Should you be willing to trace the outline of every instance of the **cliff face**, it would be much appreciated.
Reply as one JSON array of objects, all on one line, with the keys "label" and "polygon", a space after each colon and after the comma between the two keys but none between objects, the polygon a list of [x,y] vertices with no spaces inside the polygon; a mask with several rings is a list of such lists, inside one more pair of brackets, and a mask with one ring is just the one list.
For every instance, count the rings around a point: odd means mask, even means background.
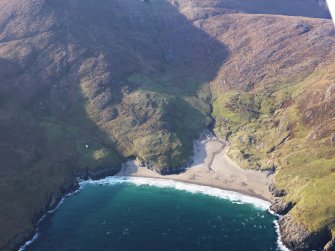
[{"label": "cliff face", "polygon": [[289,216],[285,216],[279,221],[281,234],[283,243],[292,250],[320,250],[332,239],[331,234],[329,230],[325,229],[320,230],[313,232],[308,229],[304,224],[298,223],[293,217],[288,215]]},{"label": "cliff face", "polygon": [[[77,175],[96,178],[116,173],[126,157],[135,157],[158,172],[169,173],[188,163],[192,150],[192,141],[210,123],[211,103],[216,121],[215,130],[220,136],[229,135],[233,145],[230,155],[244,167],[277,168],[276,179],[279,187],[288,192],[284,200],[295,205],[289,214],[313,230],[323,227],[332,228],[331,222],[334,218],[331,201],[311,215],[317,204],[312,202],[320,190],[312,188],[324,183],[320,191],[333,191],[332,180],[334,112],[334,99],[332,53],[334,49],[334,28],[329,18],[328,10],[316,0],[275,1],[256,0],[252,1],[208,0],[204,1],[160,0],[155,1],[109,0],[99,2],[88,0],[0,0],[0,157],[2,161],[0,172],[0,248],[12,248],[32,234],[36,220],[45,209],[53,205],[61,195],[75,185],[74,179]],[[286,153],[307,143],[313,140],[314,148],[302,148],[311,158],[309,169],[323,167],[303,177],[303,159],[296,160],[277,156],[291,156]],[[302,197],[297,197],[291,188],[301,188]],[[320,219],[315,226],[309,223],[316,218]],[[272,141],[263,135],[271,135]]]}]

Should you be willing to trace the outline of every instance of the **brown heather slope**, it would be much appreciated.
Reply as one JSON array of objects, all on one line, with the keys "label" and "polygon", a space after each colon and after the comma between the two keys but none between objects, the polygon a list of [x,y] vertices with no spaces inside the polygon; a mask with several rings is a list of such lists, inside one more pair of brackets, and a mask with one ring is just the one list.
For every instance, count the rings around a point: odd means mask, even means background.
[{"label": "brown heather slope", "polygon": [[335,71],[334,57],[335,53],[335,29],[331,20],[242,14],[227,14],[223,17],[216,16],[202,20],[198,19],[195,23],[227,46],[230,55],[221,68],[215,80],[211,82],[213,110],[213,115],[216,120],[215,131],[217,135],[228,138],[233,144],[228,153],[241,167],[256,169],[269,169],[275,171],[276,192],[279,198],[273,209],[285,213],[289,212],[280,222],[284,243],[294,250],[304,250],[319,249],[335,235],[335,203],[333,199],[335,195],[335,178],[334,174],[335,158],[335,91],[334,87]]},{"label": "brown heather slope", "polygon": [[[330,52],[334,47],[334,32],[331,20],[267,15],[272,14],[318,17],[329,17],[327,10],[320,7],[318,1],[282,0],[280,6],[274,1],[255,0],[253,4],[242,1],[212,0],[203,1],[173,0],[140,1],[132,0],[66,0],[0,0],[0,202],[0,249],[11,250],[32,235],[36,219],[49,207],[53,207],[60,195],[76,187],[75,175],[97,178],[117,172],[126,157],[136,157],[149,167],[163,173],[177,172],[180,166],[187,164],[192,151],[192,141],[210,122],[211,100],[214,106],[215,130],[219,135],[232,134],[232,157],[245,167],[255,167],[259,162],[262,169],[270,166],[265,164],[271,159],[279,170],[275,177],[279,186],[289,193],[284,199],[298,204],[290,213],[294,220],[314,230],[324,227],[329,228],[335,216],[331,201],[317,212],[326,212],[316,227],[309,224],[320,216],[310,213],[315,201],[304,195],[318,192],[312,174],[302,179],[296,178],[291,172],[305,173],[301,165],[287,165],[286,152],[293,148],[314,144],[291,124],[298,121],[311,131],[320,126],[326,130],[317,130],[317,146],[334,130],[332,117],[333,91],[331,84],[333,68],[324,66],[331,61]],[[250,132],[260,132],[255,137],[256,142],[265,140],[264,134],[270,134],[273,123],[277,125],[275,138],[284,137],[287,128],[293,132],[300,132],[299,141],[288,141],[268,153],[264,153],[274,143],[265,141],[261,148],[251,138],[252,145],[241,156],[238,149],[243,149],[245,137],[253,136]],[[309,181],[306,191],[302,189],[303,196],[294,196],[290,189],[297,179],[301,182]],[[329,159],[334,159],[333,144],[321,151]],[[329,180],[328,191],[333,191],[332,176],[328,176],[328,166],[322,176]],[[306,113],[306,118],[297,116],[289,107]],[[254,149],[261,149],[260,156],[249,155]],[[309,91],[299,96],[300,84]],[[312,206],[311,210],[297,210],[305,205]],[[326,96],[325,102],[312,102]],[[326,126],[321,125],[325,118],[330,119]],[[324,159],[316,154],[313,160]],[[300,238],[298,245],[307,240]],[[312,150],[302,147],[309,154]],[[275,154],[283,156],[273,159]],[[311,81],[304,82],[310,75]],[[284,118],[287,122],[277,123]],[[296,142],[291,147],[288,142]]]}]

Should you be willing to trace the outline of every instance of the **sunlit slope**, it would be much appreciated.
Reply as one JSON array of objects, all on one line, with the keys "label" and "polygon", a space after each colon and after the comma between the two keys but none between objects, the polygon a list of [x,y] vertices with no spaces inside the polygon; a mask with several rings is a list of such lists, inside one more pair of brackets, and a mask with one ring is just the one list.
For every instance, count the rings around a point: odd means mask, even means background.
[{"label": "sunlit slope", "polygon": [[312,231],[318,231],[325,228],[334,231],[335,205],[334,201],[335,181],[334,171],[335,161],[335,102],[334,27],[331,21],[306,19],[302,18],[294,19],[281,17],[247,16],[237,17],[230,15],[232,21],[236,26],[224,26],[225,22],[218,21],[217,27],[225,27],[221,33],[214,28],[215,21],[203,24],[221,41],[226,44],[231,56],[224,64],[216,80],[211,85],[213,93],[213,115],[216,120],[215,132],[222,137],[226,137],[231,141],[232,145],[228,153],[243,168],[275,170],[275,184],[288,193],[282,200],[296,204],[289,213],[299,223],[305,225]]},{"label": "sunlit slope", "polygon": [[193,24],[166,0],[149,4],[138,1],[105,1],[98,4],[94,1],[1,1],[0,16],[1,31],[0,36],[0,137],[1,174],[0,215],[0,247],[15,237],[15,245],[31,235],[36,220],[49,205],[54,205],[56,198],[74,186],[73,177],[79,175],[97,178],[117,172],[127,157],[135,157],[158,172],[167,173],[187,164],[192,153],[192,142],[210,122],[210,91],[207,82],[212,80],[228,54],[225,47]]},{"label": "sunlit slope", "polygon": [[[247,146],[236,141],[238,127],[253,126],[262,114],[272,121],[281,103],[284,115],[290,102],[285,99],[293,93],[290,86],[303,82],[311,73],[324,74],[323,65],[333,45],[334,32],[330,21],[325,19],[277,16],[264,14],[280,14],[317,17],[327,17],[327,11],[310,1],[295,1],[303,7],[301,12],[287,1],[279,8],[259,0],[257,11],[239,1],[164,1],[109,0],[103,1],[81,0],[58,1],[54,0],[0,0],[0,157],[2,161],[0,169],[0,247],[8,246],[12,248],[32,234],[35,221],[47,207],[55,204],[57,198],[75,186],[73,178],[78,175],[97,178],[116,173],[126,157],[135,157],[149,167],[161,173],[178,172],[178,168],[187,164],[192,153],[192,143],[202,130],[211,123],[211,102],[213,102],[216,121],[215,131],[222,136],[231,131],[233,144],[230,155],[244,167],[255,167],[253,163],[260,162],[262,167],[271,166],[273,161],[266,152],[271,143],[265,146],[257,160],[251,154],[246,161],[237,150]],[[289,194],[287,200],[301,201],[302,197],[296,198]],[[263,139],[267,131],[261,127],[259,137]],[[285,188],[280,179],[281,171],[277,174],[278,184]],[[288,88],[288,92],[281,93],[282,87]],[[318,226],[328,220],[321,219]],[[306,214],[300,219],[305,223]],[[257,110],[261,103],[261,113]],[[273,100],[271,95],[278,97]]]}]

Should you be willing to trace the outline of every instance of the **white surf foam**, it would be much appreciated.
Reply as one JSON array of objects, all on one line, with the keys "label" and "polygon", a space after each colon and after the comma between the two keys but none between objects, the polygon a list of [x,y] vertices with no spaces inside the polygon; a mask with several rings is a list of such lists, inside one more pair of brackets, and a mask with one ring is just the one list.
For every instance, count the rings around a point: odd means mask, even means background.
[{"label": "white surf foam", "polygon": [[113,176],[100,180],[94,181],[90,180],[82,182],[80,185],[84,185],[88,183],[95,184],[106,185],[110,185],[126,183],[131,183],[140,186],[146,185],[164,188],[173,188],[179,190],[186,191],[192,193],[198,193],[232,201],[233,203],[244,204],[250,204],[260,209],[266,210],[270,207],[270,203],[264,200],[239,193],[237,192],[224,190],[217,188],[189,183],[185,183],[177,181],[164,179],[155,178],[133,177]]},{"label": "white surf foam", "polygon": [[277,241],[278,251],[290,251],[283,243],[281,237],[279,225],[278,220],[275,220],[274,223],[276,232],[278,237],[277,236]]},{"label": "white surf foam", "polygon": [[[239,204],[250,204],[258,208],[263,210],[267,210],[271,213],[279,217],[281,217],[270,210],[269,208],[271,204],[264,200],[239,193],[237,192],[224,190],[207,186],[200,185],[171,180],[163,179],[150,178],[140,177],[133,177],[114,176],[95,181],[89,180],[80,182],[80,187],[77,191],[64,197],[67,197],[72,195],[80,190],[87,184],[112,185],[120,184],[125,183],[130,183],[134,184],[138,186],[145,186],[145,185],[158,187],[165,188],[173,188],[179,190],[186,191],[192,193],[198,193],[229,200],[234,203]],[[276,231],[278,236],[277,241],[278,251],[290,251],[282,243],[277,219],[274,223]],[[28,246],[39,238],[38,227],[37,227],[36,232],[33,238],[25,243],[18,251],[24,251]],[[65,199],[63,198],[56,207],[55,209],[49,211],[38,221],[37,225],[47,216],[45,215],[52,213],[58,209]]]},{"label": "white surf foam", "polygon": [[64,201],[64,197],[62,197],[62,198],[56,206],[55,208],[48,211],[46,212],[49,214],[53,213],[54,212],[62,205]]},{"label": "white surf foam", "polygon": [[[179,190],[186,191],[192,193],[198,193],[216,197],[218,198],[230,200],[232,202],[238,204],[250,204],[260,209],[264,210],[268,210],[269,212],[277,217],[282,217],[276,214],[268,208],[272,205],[267,201],[257,198],[242,194],[237,192],[224,190],[217,188],[195,184],[187,183],[171,180],[155,178],[135,177],[113,176],[99,180],[95,181],[89,180],[81,182],[80,185],[83,186],[87,184],[112,185],[126,183],[131,183],[140,186],[146,185],[159,187],[166,188],[173,188]],[[277,235],[277,251],[290,251],[282,242],[279,227],[278,220],[274,220],[274,225]]]},{"label": "white surf foam", "polygon": [[54,209],[49,210],[37,221],[36,226],[35,234],[32,239],[31,239],[27,241],[20,247],[18,251],[25,251],[27,247],[39,238],[39,229],[38,227],[41,222],[46,218],[48,214],[51,214],[58,210],[61,205],[63,204],[65,197],[67,197],[72,196],[72,195],[77,193],[81,188],[81,187],[75,191],[64,196],[61,199]]},{"label": "white surf foam", "polygon": [[277,234],[277,245],[278,249],[276,250],[281,251],[291,251],[283,244],[281,235],[280,230],[279,224],[278,221],[284,216],[275,213],[275,212],[269,209],[268,211],[272,214],[276,216],[278,219],[273,222],[274,224],[275,230]]},{"label": "white surf foam", "polygon": [[27,241],[24,245],[22,245],[18,251],[23,251],[32,243],[39,238],[39,235],[40,234],[36,233],[31,240]]},{"label": "white surf foam", "polygon": [[[78,193],[81,188],[80,186],[76,191],[70,193],[65,195],[66,196],[63,196],[56,206],[56,207],[52,209],[47,211],[47,214],[49,214],[53,213],[58,210],[58,209],[63,203],[65,198],[69,197],[77,193]],[[42,217],[40,221],[37,221],[39,222],[37,223],[38,225],[41,220],[43,220],[44,217]]]}]

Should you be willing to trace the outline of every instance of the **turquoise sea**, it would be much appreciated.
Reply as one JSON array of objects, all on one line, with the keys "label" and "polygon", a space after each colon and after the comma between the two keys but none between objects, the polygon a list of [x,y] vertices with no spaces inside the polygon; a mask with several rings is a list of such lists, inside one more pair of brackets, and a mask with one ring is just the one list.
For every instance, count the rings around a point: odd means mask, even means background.
[{"label": "turquoise sea", "polygon": [[112,177],[96,182],[89,181],[81,183],[81,189],[76,193],[64,199],[62,204],[55,212],[51,213],[38,225],[38,238],[24,249],[30,251],[72,251],[76,250],[87,251],[105,250],[116,251],[239,251],[265,251],[278,250],[277,243],[277,236],[274,226],[275,217],[266,211],[267,203],[263,201],[234,193],[212,188],[171,181],[158,180],[142,178],[121,178]]}]

